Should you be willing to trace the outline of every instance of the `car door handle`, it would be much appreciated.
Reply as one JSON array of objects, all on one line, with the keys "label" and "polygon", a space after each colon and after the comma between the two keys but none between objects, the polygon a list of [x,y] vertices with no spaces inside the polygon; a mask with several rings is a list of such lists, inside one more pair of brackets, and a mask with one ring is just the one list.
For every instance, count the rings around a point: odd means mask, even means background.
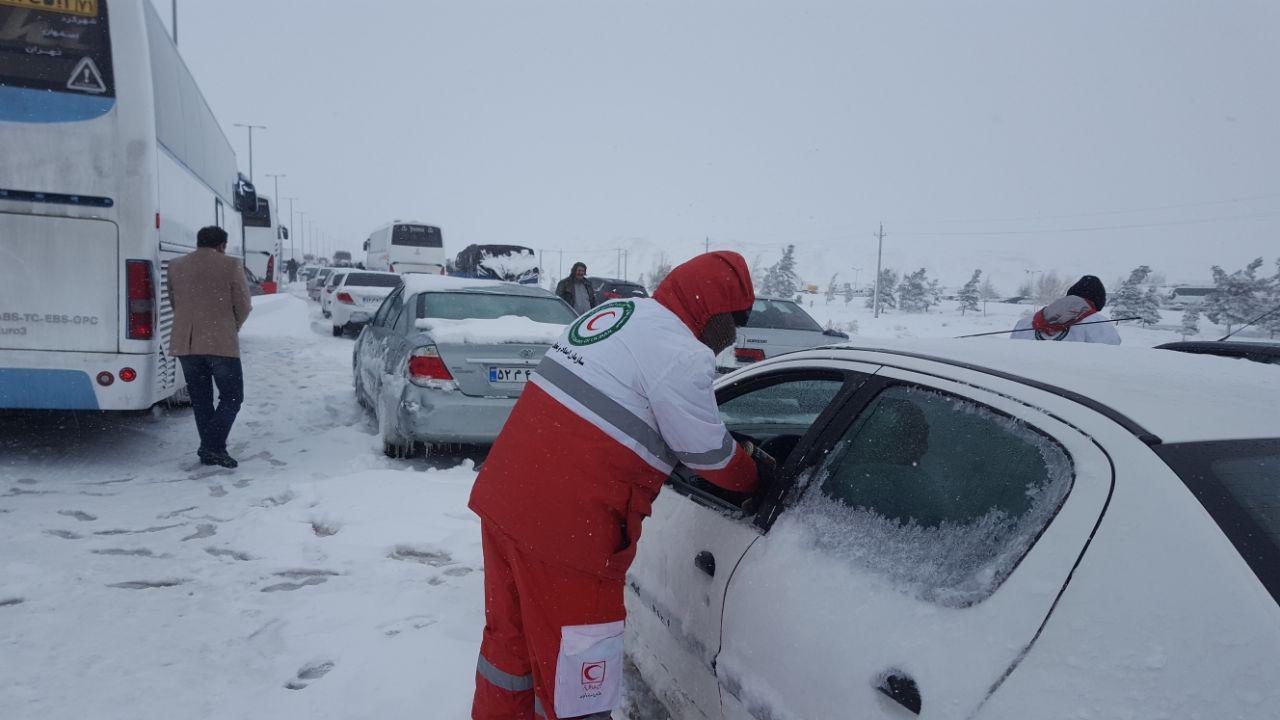
[{"label": "car door handle", "polygon": [[922,705],[922,699],[916,682],[909,676],[898,670],[890,670],[883,674],[877,688],[882,693],[912,712],[919,715]]},{"label": "car door handle", "polygon": [[713,578],[716,570],[716,562],[713,554],[708,551],[700,551],[695,557],[694,562],[695,566]]}]

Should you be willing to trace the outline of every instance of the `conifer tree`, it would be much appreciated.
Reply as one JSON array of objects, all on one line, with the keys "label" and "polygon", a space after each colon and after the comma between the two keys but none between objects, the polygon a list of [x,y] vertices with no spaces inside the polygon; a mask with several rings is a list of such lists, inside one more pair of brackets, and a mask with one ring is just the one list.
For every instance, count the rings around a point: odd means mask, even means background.
[{"label": "conifer tree", "polygon": [[978,284],[982,271],[979,269],[975,270],[970,280],[963,286],[958,295],[959,307],[962,312],[962,317],[969,309],[976,312],[979,308],[979,303],[982,299],[982,294]]}]

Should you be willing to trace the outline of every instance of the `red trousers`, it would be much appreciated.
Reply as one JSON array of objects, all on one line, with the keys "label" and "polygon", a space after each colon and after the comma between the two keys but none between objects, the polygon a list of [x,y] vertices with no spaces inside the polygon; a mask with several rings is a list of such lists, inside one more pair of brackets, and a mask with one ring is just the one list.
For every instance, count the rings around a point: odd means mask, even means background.
[{"label": "red trousers", "polygon": [[[534,558],[519,550],[516,541],[484,520],[482,526],[486,622],[477,669],[472,715],[473,720],[566,720],[573,717],[606,720],[615,706],[622,669],[622,622],[625,617],[622,581],[601,578]],[[574,714],[557,714],[557,707]]]}]

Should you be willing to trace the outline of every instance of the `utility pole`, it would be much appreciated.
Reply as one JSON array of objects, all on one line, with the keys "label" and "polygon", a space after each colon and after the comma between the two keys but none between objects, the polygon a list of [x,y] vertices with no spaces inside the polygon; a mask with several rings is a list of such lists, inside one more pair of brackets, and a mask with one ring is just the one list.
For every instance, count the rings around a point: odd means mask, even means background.
[{"label": "utility pole", "polygon": [[259,129],[266,130],[266,126],[262,125],[235,123],[234,125],[238,127],[245,127],[248,131],[249,168],[250,172],[250,182],[254,183],[253,158],[253,133],[254,129]]},{"label": "utility pole", "polygon": [[290,246],[290,257],[297,260],[294,243],[294,237],[296,232],[296,228],[294,224],[294,216],[293,201],[299,198],[293,197],[286,197],[285,199],[289,201],[290,217],[290,222],[288,227]]},{"label": "utility pole", "polygon": [[880,315],[880,304],[881,282],[883,241],[884,237],[883,223],[880,223],[879,230],[877,234],[878,242],[877,265],[874,294],[873,298],[874,316],[877,319]]},{"label": "utility pole", "polygon": [[[307,211],[298,211],[298,218],[299,230],[302,232],[300,242],[304,256],[307,254],[307,250],[305,226]],[[314,252],[313,254],[313,262],[314,260]]]},{"label": "utility pole", "polygon": [[623,249],[623,272],[622,279],[626,280],[627,279],[629,255],[629,250]]},{"label": "utility pole", "polygon": [[854,267],[850,268],[855,272],[855,279],[853,285],[854,290],[856,290],[858,286],[858,276],[862,268],[858,267]]},{"label": "utility pole", "polygon": [[615,271],[615,277],[617,277],[625,279],[622,274],[622,255],[623,251],[620,247],[617,250],[617,263]]},{"label": "utility pole", "polygon": [[171,5],[171,14],[172,36],[173,41],[176,47],[178,43],[178,32],[177,9],[177,0],[172,0]]}]

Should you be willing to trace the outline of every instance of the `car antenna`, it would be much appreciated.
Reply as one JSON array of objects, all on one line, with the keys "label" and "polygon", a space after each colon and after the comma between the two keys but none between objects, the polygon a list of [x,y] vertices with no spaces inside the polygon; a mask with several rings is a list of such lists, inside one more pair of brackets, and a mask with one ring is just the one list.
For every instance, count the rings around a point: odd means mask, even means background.
[{"label": "car antenna", "polygon": [[1233,335],[1277,312],[1280,311],[1280,305],[1277,306],[1241,326],[1235,330],[1220,338],[1217,342],[1226,341]]},{"label": "car antenna", "polygon": [[[1036,330],[1033,327],[1022,329],[1004,330],[956,336],[954,339],[961,339],[990,336],[996,335],[1011,334],[1014,332],[1024,332]],[[1072,324],[1070,327],[1076,327],[1095,324],[1116,323],[1133,320],[1141,320],[1141,317],[1131,317],[1091,321]]]}]

